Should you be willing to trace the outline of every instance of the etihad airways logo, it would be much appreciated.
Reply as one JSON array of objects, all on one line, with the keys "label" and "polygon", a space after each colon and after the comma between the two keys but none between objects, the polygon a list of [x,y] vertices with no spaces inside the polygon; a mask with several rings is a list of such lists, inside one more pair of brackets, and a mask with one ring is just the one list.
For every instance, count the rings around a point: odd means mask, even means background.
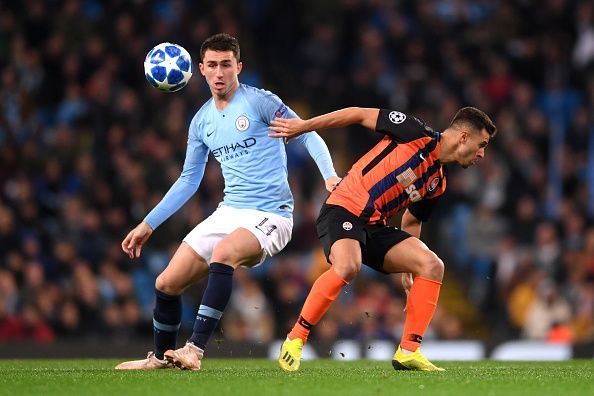
[{"label": "etihad airways logo", "polygon": [[256,144],[256,139],[250,137],[246,139],[210,150],[216,159],[222,162],[225,161],[243,156],[249,153],[249,148]]}]

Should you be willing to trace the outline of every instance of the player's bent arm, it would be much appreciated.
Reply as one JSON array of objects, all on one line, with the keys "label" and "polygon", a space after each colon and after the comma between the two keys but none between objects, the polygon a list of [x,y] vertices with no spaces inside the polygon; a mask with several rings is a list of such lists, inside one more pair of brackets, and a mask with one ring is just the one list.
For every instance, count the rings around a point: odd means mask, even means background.
[{"label": "player's bent arm", "polygon": [[[326,184],[327,189],[332,190],[328,188],[329,184],[334,184],[339,181],[336,173],[328,147],[322,138],[314,131],[300,135],[295,138],[296,141],[303,145],[316,164]],[[295,119],[302,121],[298,115],[291,108],[286,108],[286,115],[287,119]]]},{"label": "player's bent arm", "polygon": [[342,109],[306,120],[305,121],[305,125],[306,131],[327,129],[344,127],[357,124],[361,125],[371,130],[375,130],[376,125],[379,113],[379,109],[375,108],[370,108],[351,107]]},{"label": "player's bent arm", "polygon": [[351,107],[329,113],[306,120],[295,118],[276,118],[270,122],[269,129],[275,133],[268,134],[269,137],[278,138],[285,138],[287,141],[309,131],[343,127],[358,124],[370,129],[375,130],[380,109]]},{"label": "player's bent arm", "polygon": [[337,176],[328,147],[322,138],[315,132],[311,132],[302,135],[295,139],[298,143],[302,143],[316,164],[322,176],[325,181],[332,177]]},{"label": "player's bent arm", "polygon": [[409,209],[406,209],[402,216],[401,225],[401,229],[406,232],[415,237],[420,239],[421,231],[422,221],[418,219],[411,213]]}]

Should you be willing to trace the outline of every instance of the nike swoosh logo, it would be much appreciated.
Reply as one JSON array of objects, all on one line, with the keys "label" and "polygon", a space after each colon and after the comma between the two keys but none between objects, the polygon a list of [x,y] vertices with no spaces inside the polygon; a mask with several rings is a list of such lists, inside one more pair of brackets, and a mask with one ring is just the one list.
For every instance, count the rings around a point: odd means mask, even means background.
[{"label": "nike swoosh logo", "polygon": [[211,136],[215,131],[213,130],[209,132],[207,132],[207,137]]},{"label": "nike swoosh logo", "polygon": [[424,158],[422,153],[420,153],[419,156],[421,159],[422,160],[424,161],[426,159]]}]

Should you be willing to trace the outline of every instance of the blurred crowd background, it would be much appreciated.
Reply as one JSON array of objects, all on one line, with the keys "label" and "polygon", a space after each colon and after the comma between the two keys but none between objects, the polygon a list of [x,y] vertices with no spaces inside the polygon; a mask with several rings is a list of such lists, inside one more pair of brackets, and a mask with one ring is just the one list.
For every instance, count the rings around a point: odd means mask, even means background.
[{"label": "blurred crowd background", "polygon": [[[480,339],[490,342],[521,338],[566,343],[594,340],[594,4],[588,0],[500,1],[423,0],[419,1],[356,0],[294,1],[251,0],[236,1],[0,0],[0,341],[31,340],[48,343],[58,339],[127,339],[145,336],[150,346],[154,280],[187,232],[212,212],[222,198],[223,183],[218,163],[211,158],[197,195],[152,235],[140,259],[131,260],[119,249],[122,238],[146,215],[178,177],[183,163],[189,120],[211,94],[197,70],[201,42],[211,34],[224,31],[240,38],[244,68],[239,81],[275,92],[304,118],[348,106],[393,108],[418,115],[436,130],[444,130],[458,107],[471,105],[488,112],[500,130],[479,166],[466,170],[450,169],[447,195],[437,214],[423,228],[423,238],[446,262],[446,276],[439,306],[427,339]],[[234,292],[216,339],[257,343],[283,337],[296,317],[313,280],[327,267],[312,225],[327,194],[314,163],[298,144],[288,144],[290,179],[296,202],[294,238],[284,252],[257,269],[236,271]],[[405,299],[398,276],[389,277],[366,270],[348,286],[311,338],[328,342],[339,338],[399,340],[403,324]],[[172,95],[152,89],[143,76],[143,58],[154,45],[166,41],[179,43],[192,53],[196,72],[186,89]],[[359,127],[323,132],[340,175],[381,137]],[[200,283],[185,293],[182,338],[189,333],[205,283]]]}]

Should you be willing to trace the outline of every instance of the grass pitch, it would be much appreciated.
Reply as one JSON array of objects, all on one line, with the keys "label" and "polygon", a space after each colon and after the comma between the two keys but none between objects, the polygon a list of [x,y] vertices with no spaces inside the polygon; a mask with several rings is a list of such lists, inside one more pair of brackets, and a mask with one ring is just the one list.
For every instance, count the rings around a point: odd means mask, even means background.
[{"label": "grass pitch", "polygon": [[120,361],[113,360],[0,360],[0,395],[153,395],[233,395],[237,396],[294,395],[310,396],[315,395],[416,395],[478,395],[482,396],[495,395],[594,395],[594,360],[578,360],[558,362],[498,362],[490,361],[468,362],[450,362],[441,364],[448,371],[441,373],[424,373],[392,370],[390,362],[371,361],[341,362],[330,360],[306,361],[299,372],[288,374],[279,370],[274,361],[259,359],[205,359],[201,372],[191,372],[174,369],[145,372],[128,372],[116,371],[112,368]]}]

